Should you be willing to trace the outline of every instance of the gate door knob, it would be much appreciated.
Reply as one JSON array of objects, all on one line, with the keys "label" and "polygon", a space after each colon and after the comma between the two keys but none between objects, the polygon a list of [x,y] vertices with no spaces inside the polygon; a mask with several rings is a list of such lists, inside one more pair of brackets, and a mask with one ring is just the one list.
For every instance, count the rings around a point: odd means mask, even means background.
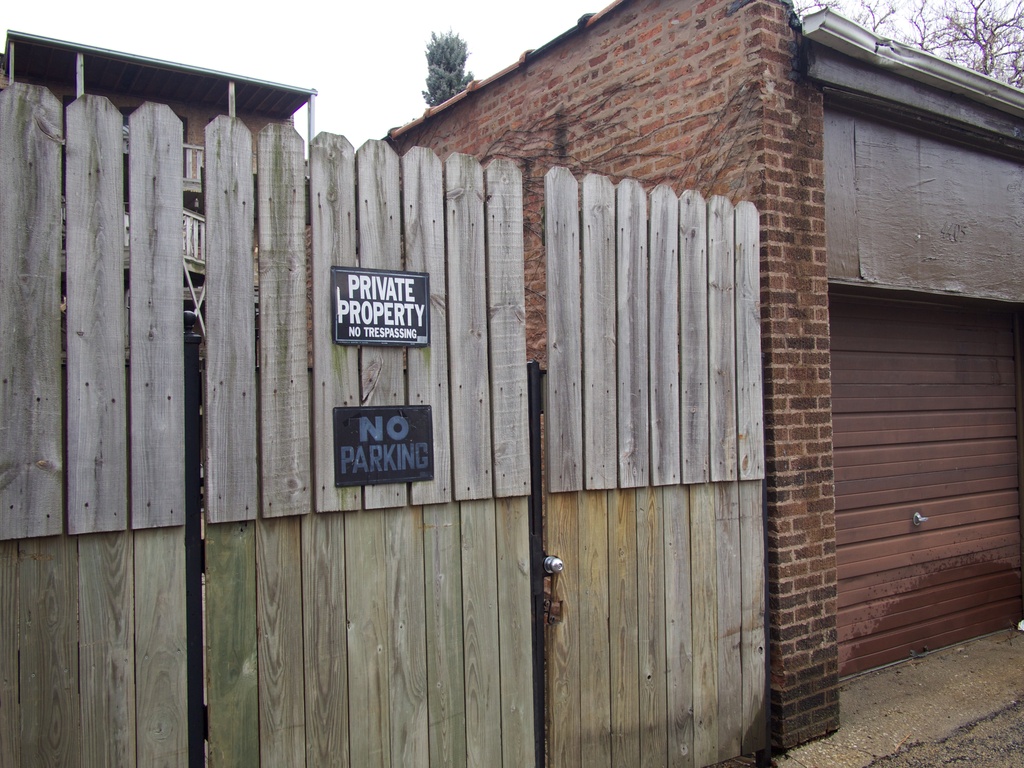
[{"label": "gate door knob", "polygon": [[924,516],[919,512],[915,512],[913,516],[913,524],[916,526],[920,526],[923,522],[927,522],[929,519],[928,517]]},{"label": "gate door knob", "polygon": [[551,574],[557,574],[563,571],[564,567],[564,563],[561,558],[554,556],[546,556],[543,562],[543,567],[546,573]]}]

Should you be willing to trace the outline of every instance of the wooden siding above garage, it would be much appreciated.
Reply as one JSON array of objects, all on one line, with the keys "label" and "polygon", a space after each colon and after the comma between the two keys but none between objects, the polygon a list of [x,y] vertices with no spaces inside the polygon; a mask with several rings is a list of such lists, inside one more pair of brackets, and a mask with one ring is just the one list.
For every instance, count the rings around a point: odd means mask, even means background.
[{"label": "wooden siding above garage", "polygon": [[[1021,556],[1014,342],[1011,314],[947,309],[931,306],[833,298],[831,309],[837,544],[839,587],[838,632],[841,674],[850,674],[1014,625],[1021,617]],[[929,520],[915,526],[915,512]]]},{"label": "wooden siding above garage", "polygon": [[1016,161],[832,109],[826,112],[825,131],[826,218],[829,280],[915,290],[930,293],[1018,302],[1024,291],[1024,167]]}]

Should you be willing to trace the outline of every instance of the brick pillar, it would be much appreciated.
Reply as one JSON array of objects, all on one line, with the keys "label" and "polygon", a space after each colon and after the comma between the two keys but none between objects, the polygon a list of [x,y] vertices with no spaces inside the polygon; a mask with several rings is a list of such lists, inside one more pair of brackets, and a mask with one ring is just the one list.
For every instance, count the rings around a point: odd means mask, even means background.
[{"label": "brick pillar", "polygon": [[[762,332],[765,367],[765,416],[768,487],[768,543],[773,742],[786,748],[833,731],[839,727],[836,544],[832,444],[829,317],[824,218],[823,107],[820,93],[806,84],[775,77],[775,93],[764,102],[762,145],[764,178],[759,203],[762,214]],[[792,67],[794,33],[781,27],[787,22],[781,13],[769,25],[779,26],[769,38],[786,43],[784,50],[763,52],[765,59]]]}]

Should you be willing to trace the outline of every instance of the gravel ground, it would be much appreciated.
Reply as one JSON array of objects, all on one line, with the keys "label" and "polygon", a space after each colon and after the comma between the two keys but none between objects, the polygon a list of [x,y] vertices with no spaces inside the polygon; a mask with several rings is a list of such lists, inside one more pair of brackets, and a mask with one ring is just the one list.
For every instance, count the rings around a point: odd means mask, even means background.
[{"label": "gravel ground", "polygon": [[948,737],[939,741],[904,745],[897,753],[872,762],[870,768],[932,768],[936,766],[957,766],[961,768],[1021,768],[1024,764],[1024,705],[1018,701],[974,723],[958,728]]},{"label": "gravel ground", "polygon": [[[925,768],[948,766],[963,768],[1024,768],[1024,633],[1012,629],[845,680],[840,691],[840,729],[832,735],[788,751],[776,751],[772,765],[776,768]],[[725,762],[714,768],[751,768],[756,762],[748,757]]]}]

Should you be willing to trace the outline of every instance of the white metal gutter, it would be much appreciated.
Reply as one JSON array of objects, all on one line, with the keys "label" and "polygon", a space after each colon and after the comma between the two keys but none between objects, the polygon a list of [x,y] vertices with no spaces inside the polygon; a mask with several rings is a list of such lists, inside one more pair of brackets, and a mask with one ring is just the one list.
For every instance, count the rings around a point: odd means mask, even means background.
[{"label": "white metal gutter", "polygon": [[830,9],[826,9],[804,17],[802,23],[804,36],[814,42],[906,78],[949,92],[955,93],[1006,113],[1024,117],[1024,91],[921,50],[881,37]]}]

